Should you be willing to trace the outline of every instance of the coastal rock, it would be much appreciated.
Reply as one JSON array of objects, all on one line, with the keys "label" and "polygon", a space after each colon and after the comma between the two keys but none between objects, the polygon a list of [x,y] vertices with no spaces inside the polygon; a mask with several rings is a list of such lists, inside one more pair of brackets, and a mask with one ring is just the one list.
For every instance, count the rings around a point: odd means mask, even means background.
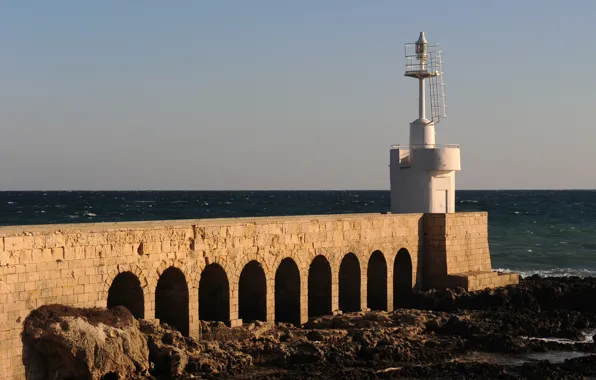
[{"label": "coastal rock", "polygon": [[309,329],[325,329],[332,328],[334,323],[335,318],[332,316],[322,316],[320,317],[314,318],[310,320],[306,323],[304,324],[304,328]]},{"label": "coastal rock", "polygon": [[592,301],[596,296],[596,278],[565,277],[561,278],[543,278],[536,275],[521,280],[519,285],[510,285],[500,288],[487,289],[473,292],[468,292],[461,288],[440,290],[434,289],[423,291],[413,291],[409,298],[411,308],[423,310],[437,310],[451,312],[458,310],[485,310],[508,309],[544,311],[551,310],[573,310],[579,312],[596,312],[596,304]]},{"label": "coastal rock", "polygon": [[218,336],[226,337],[227,341],[204,340],[198,341],[188,337],[184,337],[181,333],[164,324],[160,324],[155,321],[140,320],[140,329],[147,338],[150,352],[150,360],[153,366],[151,374],[155,376],[167,378],[177,378],[189,373],[204,376],[213,376],[230,375],[234,373],[243,371],[252,366],[252,357],[246,353],[241,351],[238,341],[234,339],[233,330],[238,332],[238,340],[246,340],[251,333],[262,333],[254,327],[239,329],[232,329],[217,323],[203,326],[207,334],[210,325],[217,332]]},{"label": "coastal rock", "polygon": [[314,344],[310,342],[303,342],[291,347],[290,351],[289,362],[292,364],[297,364],[314,363],[322,361],[324,358],[324,354],[323,350],[318,347]]},{"label": "coastal rock", "polygon": [[[103,324],[119,330],[139,330],[146,343],[145,361],[127,373],[106,372],[109,368],[94,369],[82,357],[66,360],[58,349],[48,348],[36,357],[49,354],[44,363],[56,357],[62,368],[79,368],[75,378],[94,378],[85,371],[94,371],[105,380],[121,377],[155,379],[266,379],[359,378],[366,379],[389,378],[576,379],[596,376],[596,355],[582,357],[596,352],[596,344],[586,338],[596,326],[596,313],[590,311],[593,306],[582,303],[589,297],[596,297],[596,279],[542,279],[534,277],[522,280],[519,286],[470,292],[461,289],[416,291],[408,298],[411,308],[386,311],[357,312],[312,318],[301,328],[285,323],[270,324],[256,321],[232,329],[221,322],[199,322],[200,341],[186,337],[165,324],[146,320],[127,322],[129,314],[118,314],[118,309],[104,315],[97,310],[84,321],[97,328],[99,315],[103,315]],[[68,320],[78,313],[67,308],[61,317],[37,318],[37,325],[31,324],[24,334],[31,343],[25,346],[31,353],[40,336],[53,336],[55,321]],[[92,328],[90,337],[80,340],[93,342],[97,338]],[[82,335],[88,334],[87,329],[78,328]],[[543,360],[562,357],[559,362]],[[560,341],[545,338],[566,338]],[[27,355],[27,361],[36,355]],[[83,366],[75,360],[83,360]]]},{"label": "coastal rock", "polygon": [[112,309],[80,309],[59,305],[45,305],[31,312],[24,322],[23,339],[25,353],[24,360],[28,379],[64,379],[99,380],[103,378],[120,379],[135,379],[147,374],[149,367],[149,353],[146,337],[139,331],[138,322],[127,309],[120,307]]}]

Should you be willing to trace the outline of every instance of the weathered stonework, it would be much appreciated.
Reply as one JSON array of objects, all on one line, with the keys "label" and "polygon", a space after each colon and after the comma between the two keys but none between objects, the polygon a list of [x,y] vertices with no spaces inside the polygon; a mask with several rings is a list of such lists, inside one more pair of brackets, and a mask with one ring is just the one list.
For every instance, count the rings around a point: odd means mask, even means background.
[{"label": "weathered stonework", "polygon": [[[0,231],[0,379],[23,379],[25,371],[20,333],[23,321],[31,310],[45,304],[59,303],[80,307],[101,306],[125,302],[135,315],[147,319],[166,319],[193,337],[199,337],[199,311],[212,320],[220,320],[231,326],[241,324],[240,314],[269,322],[288,317],[297,323],[304,323],[315,309],[322,313],[340,313],[340,307],[363,310],[371,307],[392,310],[394,306],[394,291],[402,292],[413,287],[444,286],[463,286],[471,290],[518,282],[518,275],[502,275],[492,272],[488,247],[486,213],[458,213],[454,214],[402,214],[398,215],[366,214],[169,221],[2,227]],[[209,300],[209,305],[199,305],[199,299]],[[285,305],[276,311],[275,302]],[[297,312],[291,315],[292,304]]]},{"label": "weathered stonework", "polygon": [[488,240],[488,215],[484,212],[472,213],[425,214],[425,259],[427,263],[425,270],[426,286],[431,287],[451,287],[460,286],[470,291],[501,286],[519,282],[519,275],[515,273],[501,273],[492,271]]}]

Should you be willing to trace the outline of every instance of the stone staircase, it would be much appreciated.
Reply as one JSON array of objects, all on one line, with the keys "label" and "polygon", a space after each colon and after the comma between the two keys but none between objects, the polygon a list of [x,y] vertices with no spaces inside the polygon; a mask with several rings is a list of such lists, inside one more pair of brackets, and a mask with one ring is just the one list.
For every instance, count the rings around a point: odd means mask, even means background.
[{"label": "stone staircase", "polygon": [[519,283],[519,274],[515,273],[509,273],[494,271],[475,271],[470,272],[451,274],[447,275],[446,282],[447,287],[461,287],[469,291],[481,290],[483,289],[500,287]]}]

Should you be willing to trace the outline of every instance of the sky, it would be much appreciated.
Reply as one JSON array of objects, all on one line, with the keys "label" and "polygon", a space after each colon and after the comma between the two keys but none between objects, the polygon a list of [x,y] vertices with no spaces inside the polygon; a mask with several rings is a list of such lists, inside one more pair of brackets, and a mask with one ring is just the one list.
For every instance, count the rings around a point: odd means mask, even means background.
[{"label": "sky", "polygon": [[456,174],[457,189],[596,189],[596,125],[589,119],[596,106],[596,48],[595,1],[497,0],[358,1],[352,0],[197,0],[157,1],[3,0],[0,9],[0,190],[152,190],[389,189],[389,146],[408,142],[409,123],[417,118],[417,81],[404,76],[404,44],[414,42],[423,30],[430,43],[439,43],[443,51],[448,117],[436,126],[438,144],[461,144],[462,170]]}]

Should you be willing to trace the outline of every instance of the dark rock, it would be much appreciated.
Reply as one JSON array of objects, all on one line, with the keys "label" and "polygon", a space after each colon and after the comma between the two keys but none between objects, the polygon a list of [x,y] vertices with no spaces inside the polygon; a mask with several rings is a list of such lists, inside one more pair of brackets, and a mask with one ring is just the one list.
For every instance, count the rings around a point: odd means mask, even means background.
[{"label": "dark rock", "polygon": [[316,346],[311,343],[307,342],[303,342],[293,347],[290,351],[290,355],[289,360],[291,364],[297,364],[314,363],[323,360],[324,356],[323,351]]},{"label": "dark rock", "polygon": [[361,319],[354,321],[354,327],[359,328],[371,328],[374,324],[372,321],[364,319]]},{"label": "dark rock", "polygon": [[306,336],[311,341],[322,341],[324,340],[324,336],[320,332],[316,330],[311,330],[313,331],[309,331]]},{"label": "dark rock", "polygon": [[354,324],[349,316],[343,315],[339,315],[335,317],[334,316],[333,321],[331,327],[335,329],[346,329],[350,328],[354,326]]}]

